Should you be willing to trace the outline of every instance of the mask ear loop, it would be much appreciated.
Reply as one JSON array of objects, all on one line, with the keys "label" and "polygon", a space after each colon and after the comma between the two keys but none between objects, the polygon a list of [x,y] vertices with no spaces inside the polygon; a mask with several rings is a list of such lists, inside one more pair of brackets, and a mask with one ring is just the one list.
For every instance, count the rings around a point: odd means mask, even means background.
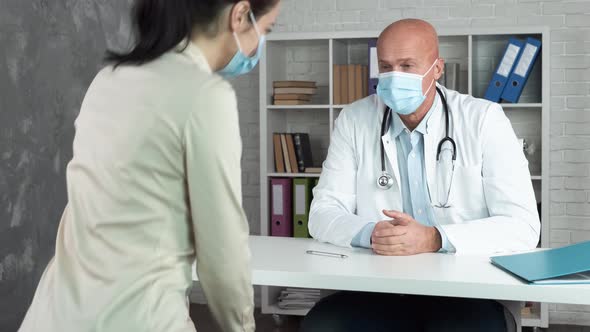
[{"label": "mask ear loop", "polygon": [[258,37],[261,37],[261,34],[256,20],[254,15],[252,11],[250,9],[249,14],[249,16],[253,24],[253,25]]},{"label": "mask ear loop", "polygon": [[[252,11],[250,9],[249,14],[249,18],[250,18],[252,22],[256,33],[259,38],[261,37],[260,31],[258,27],[257,23]],[[243,53],[243,48],[242,50],[241,44],[238,37],[236,32],[234,31],[233,30],[233,35],[239,50],[239,51]]]},{"label": "mask ear loop", "polygon": [[242,53],[243,53],[242,49],[241,44],[238,37],[236,32],[234,30],[233,35],[235,40],[238,47],[238,50]]},{"label": "mask ear loop", "polygon": [[[423,78],[432,70],[437,62],[438,62],[439,58],[437,58],[433,63],[429,69],[428,69],[426,73],[423,74],[422,77]],[[434,84],[435,80],[433,79],[432,83],[429,86],[427,90],[424,94],[425,95],[427,95],[430,90]]]}]

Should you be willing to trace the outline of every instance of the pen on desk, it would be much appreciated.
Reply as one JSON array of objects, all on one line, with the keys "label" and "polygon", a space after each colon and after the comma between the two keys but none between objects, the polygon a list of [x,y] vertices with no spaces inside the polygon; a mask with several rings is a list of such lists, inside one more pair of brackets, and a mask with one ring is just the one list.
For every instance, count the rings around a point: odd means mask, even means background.
[{"label": "pen on desk", "polygon": [[324,256],[338,258],[347,258],[348,256],[343,254],[337,253],[328,252],[311,250],[307,250],[306,252],[307,254]]}]

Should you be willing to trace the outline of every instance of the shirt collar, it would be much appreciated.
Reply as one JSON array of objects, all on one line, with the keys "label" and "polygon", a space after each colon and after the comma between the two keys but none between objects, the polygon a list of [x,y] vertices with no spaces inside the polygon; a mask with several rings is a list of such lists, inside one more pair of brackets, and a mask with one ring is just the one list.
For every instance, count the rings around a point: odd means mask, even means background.
[{"label": "shirt collar", "polygon": [[200,48],[193,42],[185,39],[176,47],[177,51],[187,56],[203,70],[208,73],[212,73],[212,70],[209,64]]},{"label": "shirt collar", "polygon": [[[439,106],[440,98],[437,92],[433,104],[425,116],[419,124],[414,130],[424,135],[428,133],[428,121],[434,110]],[[407,128],[401,119],[398,113],[392,111],[392,123],[393,129],[392,133],[394,138],[396,138]]]}]

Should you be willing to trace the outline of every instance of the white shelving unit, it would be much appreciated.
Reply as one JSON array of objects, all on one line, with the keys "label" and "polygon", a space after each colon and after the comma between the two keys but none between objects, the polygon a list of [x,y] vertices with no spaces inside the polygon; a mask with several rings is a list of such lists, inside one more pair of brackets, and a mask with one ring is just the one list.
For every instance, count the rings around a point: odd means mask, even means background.
[{"label": "white shelving unit", "polygon": [[[334,122],[345,105],[332,105],[334,84],[332,69],[334,64],[368,64],[368,40],[379,37],[379,31],[351,32],[303,33],[277,33],[270,35],[260,63],[260,127],[261,229],[262,235],[269,235],[269,179],[273,177],[319,177],[319,174],[294,174],[276,173],[274,164],[272,132],[304,132],[310,134],[314,163],[319,165],[326,157]],[[482,97],[494,71],[502,55],[509,36],[534,37],[542,41],[542,50],[518,104],[501,104],[512,123],[517,135],[526,139],[528,143],[536,145],[536,153],[528,156],[535,194],[542,207],[541,213],[542,227],[541,246],[549,245],[549,128],[550,101],[549,86],[549,29],[545,27],[534,27],[526,28],[510,28],[439,30],[441,56],[448,62],[460,63],[460,92]],[[318,82],[318,93],[312,100],[312,105],[286,106],[272,106],[272,82],[278,80],[310,80]],[[281,287],[262,287],[262,312],[267,314],[290,315],[305,315],[308,310],[281,310],[276,303]],[[548,304],[535,304],[532,314],[523,317],[523,326],[548,327]]]}]

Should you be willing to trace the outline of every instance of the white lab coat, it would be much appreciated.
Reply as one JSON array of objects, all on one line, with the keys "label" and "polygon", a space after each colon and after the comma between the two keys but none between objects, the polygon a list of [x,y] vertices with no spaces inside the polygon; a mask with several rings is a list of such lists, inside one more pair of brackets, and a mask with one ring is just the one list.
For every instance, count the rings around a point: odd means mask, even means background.
[{"label": "white lab coat", "polygon": [[[457,156],[449,203],[453,207],[446,209],[434,208],[435,222],[440,225],[458,254],[488,254],[531,249],[537,245],[540,232],[540,223],[527,160],[511,126],[500,105],[443,88],[439,86],[446,96],[450,113],[451,135],[457,145]],[[380,128],[385,106],[375,94],[354,103],[343,110],[336,122],[328,154],[318,186],[314,190],[314,199],[311,207],[309,225],[310,235],[319,240],[341,246],[349,247],[354,236],[368,223],[389,219],[382,214],[382,209],[403,211],[396,144],[389,131],[380,138]],[[445,117],[441,101],[437,96],[433,112],[427,121],[427,132],[424,136],[424,145],[427,183],[432,202],[437,203],[436,151],[438,143],[445,135]],[[377,178],[381,175],[380,154],[380,139],[385,145],[387,171],[395,177],[395,184],[390,190],[384,190],[377,188]]]}]

